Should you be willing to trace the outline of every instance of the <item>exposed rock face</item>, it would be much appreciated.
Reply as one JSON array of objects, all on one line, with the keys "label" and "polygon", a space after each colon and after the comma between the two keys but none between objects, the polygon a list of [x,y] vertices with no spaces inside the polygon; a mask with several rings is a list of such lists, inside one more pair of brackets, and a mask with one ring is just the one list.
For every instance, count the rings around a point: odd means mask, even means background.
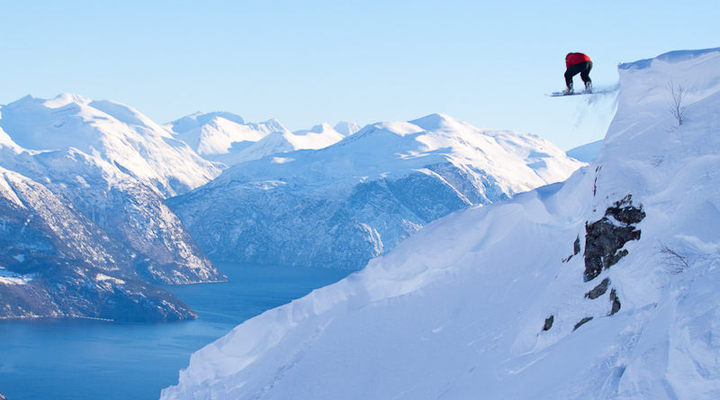
[{"label": "exposed rock face", "polygon": [[584,317],[574,326],[573,331],[578,329],[579,327],[593,319],[593,317]]},{"label": "exposed rock face", "polygon": [[646,215],[641,207],[633,207],[631,194],[607,209],[603,218],[586,226],[586,236],[584,257],[585,265],[584,280],[589,281],[597,277],[604,269],[608,269],[629,253],[622,247],[629,241],[640,239],[641,231],[635,228],[635,224],[639,223]]},{"label": "exposed rock face", "polygon": [[554,315],[550,315],[545,321],[543,327],[543,331],[547,331],[551,329],[554,321]]},{"label": "exposed rock face", "polygon": [[621,304],[614,288],[613,288],[610,293],[609,297],[612,304],[611,309],[611,311],[609,315],[613,315],[618,312],[621,308]]},{"label": "exposed rock face", "polygon": [[610,280],[609,278],[605,278],[603,281],[594,288],[585,294],[585,297],[591,299],[596,299],[605,293],[606,293]]}]

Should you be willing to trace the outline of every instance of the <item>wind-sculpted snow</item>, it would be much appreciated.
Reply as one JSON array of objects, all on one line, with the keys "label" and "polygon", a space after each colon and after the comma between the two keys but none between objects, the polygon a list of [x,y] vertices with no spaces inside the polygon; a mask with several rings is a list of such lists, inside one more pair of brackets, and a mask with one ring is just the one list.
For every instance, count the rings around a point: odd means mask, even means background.
[{"label": "wind-sculpted snow", "polygon": [[[473,207],[431,223],[388,254],[371,261],[366,268],[333,285],[247,321],[222,338],[192,355],[188,368],[180,372],[179,384],[164,390],[161,399],[438,399],[486,398],[491,399],[714,399],[720,397],[720,323],[720,202],[720,124],[720,50],[693,52],[693,58],[658,57],[642,68],[620,68],[621,89],[618,110],[597,160],[562,183],[550,185],[486,207]],[[667,109],[672,96],[665,87],[669,80],[687,87],[686,120],[680,127]],[[614,242],[615,227],[624,238]]]},{"label": "wind-sculpted snow", "polygon": [[320,150],[290,152],[236,165],[209,184],[186,195],[170,199],[169,203],[207,254],[214,259],[290,265],[319,265],[340,268],[360,268],[372,257],[385,253],[430,221],[474,204],[487,204],[542,185],[564,179],[582,164],[565,156],[561,151],[539,137],[508,132],[484,131],[446,116],[436,114],[415,121],[373,124],[332,146]]},{"label": "wind-sculpted snow", "polygon": [[[18,191],[19,184],[3,186],[2,194],[6,201],[23,209],[26,221],[43,221],[42,228],[13,230],[2,233],[3,250],[9,259],[2,265],[17,273],[41,273],[40,278],[21,288],[11,287],[6,290],[31,290],[46,293],[34,297],[50,299],[44,302],[56,305],[56,309],[41,307],[44,301],[31,302],[21,308],[26,312],[9,310],[13,296],[4,296],[0,306],[0,318],[54,317],[98,317],[116,319],[174,319],[192,317],[193,313],[182,302],[165,292],[153,287],[148,283],[181,284],[223,280],[224,276],[212,266],[176,216],[164,203],[164,194],[191,188],[205,182],[218,171],[184,145],[171,139],[168,132],[131,108],[110,101],[92,101],[78,96],[64,95],[49,101],[26,98],[0,109],[0,148],[0,166],[16,172],[14,181],[23,182],[23,198]],[[116,297],[111,303],[102,293],[107,285],[115,286],[118,281],[128,282],[118,287],[124,290],[132,287],[125,301]],[[99,286],[92,283],[96,269],[113,272],[114,280],[107,280]],[[85,227],[62,228],[70,221],[84,221]],[[143,176],[143,170],[161,165],[161,169]],[[33,251],[32,241],[43,248],[42,252]],[[13,138],[32,148],[21,147]],[[129,310],[140,312],[134,318]],[[66,289],[57,291],[59,284]],[[78,307],[77,301],[87,305]]]}]

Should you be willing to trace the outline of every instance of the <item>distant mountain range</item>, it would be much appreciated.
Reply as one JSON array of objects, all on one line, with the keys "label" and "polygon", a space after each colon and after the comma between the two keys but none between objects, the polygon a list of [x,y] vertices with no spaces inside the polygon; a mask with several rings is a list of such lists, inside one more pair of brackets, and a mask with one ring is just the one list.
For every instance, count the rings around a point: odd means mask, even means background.
[{"label": "distant mountain range", "polygon": [[112,101],[99,101],[65,93],[53,99],[24,98],[0,107],[0,218],[0,318],[98,318],[114,320],[167,320],[193,318],[195,313],[179,299],[153,285],[212,282],[226,279],[210,260],[277,264],[314,265],[358,269],[371,258],[384,253],[431,221],[465,207],[506,199],[517,193],[560,180],[582,165],[538,137],[507,132],[483,131],[439,113],[409,122],[374,123],[361,130],[353,123],[320,124],[308,130],[291,132],[276,120],[252,124],[231,113],[194,114],[165,125],[158,124],[131,107]]},{"label": "distant mountain range", "polygon": [[[169,204],[209,256],[216,261],[238,261],[269,264],[318,265],[338,268],[359,269],[371,258],[383,254],[431,221],[465,207],[507,199],[517,193],[564,179],[583,164],[570,158],[550,143],[536,136],[503,131],[484,131],[445,115],[435,114],[409,122],[390,122],[373,124],[333,145],[317,151],[293,151],[235,165],[212,182],[189,193],[170,199]],[[305,134],[329,132],[330,128],[325,125]]]},{"label": "distant mountain range", "polygon": [[311,129],[292,132],[275,119],[259,123],[245,122],[240,116],[230,113],[216,112],[214,113],[196,113],[172,122],[167,125],[178,139],[186,143],[200,155],[208,160],[217,161],[229,166],[242,162],[254,160],[273,154],[305,149],[319,149],[331,145],[356,132],[359,128],[355,123],[341,122],[336,125],[337,130],[325,123],[316,126]]}]

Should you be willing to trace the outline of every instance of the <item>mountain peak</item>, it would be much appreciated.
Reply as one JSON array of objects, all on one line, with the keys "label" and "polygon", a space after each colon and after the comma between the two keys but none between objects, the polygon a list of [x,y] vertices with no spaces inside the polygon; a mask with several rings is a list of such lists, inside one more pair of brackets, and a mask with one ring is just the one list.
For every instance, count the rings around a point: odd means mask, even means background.
[{"label": "mountain peak", "polygon": [[344,121],[339,121],[334,127],[335,130],[345,136],[349,136],[359,131],[362,128],[358,124],[354,122]]},{"label": "mountain peak", "polygon": [[44,101],[45,105],[51,108],[56,108],[64,106],[73,103],[82,105],[86,105],[93,101],[91,99],[81,95],[72,93],[62,93],[51,99]]},{"label": "mountain peak", "polygon": [[228,112],[215,112],[205,113],[198,111],[196,112],[169,123],[172,130],[178,133],[184,133],[209,123],[219,118],[225,119],[238,124],[245,124],[245,120],[239,115]]},{"label": "mountain peak", "polygon": [[430,131],[437,130],[448,129],[459,126],[461,122],[445,114],[438,113],[434,113],[414,120],[408,121],[411,123],[422,128],[422,129]]}]

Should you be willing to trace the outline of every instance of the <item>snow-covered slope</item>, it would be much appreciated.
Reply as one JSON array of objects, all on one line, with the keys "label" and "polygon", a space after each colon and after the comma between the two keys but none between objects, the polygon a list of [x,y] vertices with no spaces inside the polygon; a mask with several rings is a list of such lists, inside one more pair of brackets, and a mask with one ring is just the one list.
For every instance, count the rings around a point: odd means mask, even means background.
[{"label": "snow-covered slope", "polygon": [[195,314],[181,301],[170,294],[142,282],[133,270],[134,254],[111,238],[65,200],[43,185],[19,174],[0,167],[0,319],[51,317],[88,317],[118,320],[156,320],[193,318]]},{"label": "snow-covered slope", "polygon": [[[174,131],[177,138],[185,142],[208,160],[217,161],[229,166],[275,154],[304,149],[319,149],[335,143],[343,139],[345,135],[340,133],[325,123],[315,126],[311,129],[291,132],[275,119],[259,123],[245,122],[239,115],[217,112],[208,114],[197,113],[172,122],[167,126]],[[358,129],[354,124],[339,125],[349,131]]]},{"label": "snow-covered slope", "polygon": [[[654,399],[718,399],[720,390],[720,202],[720,49],[669,53],[654,59],[621,65],[619,106],[598,159],[563,183],[547,186],[492,206],[470,208],[431,224],[386,256],[372,260],[365,269],[340,282],[250,320],[193,355],[188,368],[180,373],[179,385],[163,390],[162,399],[275,399],[298,398],[329,399]],[[686,122],[680,127],[668,111],[668,81],[685,87]]]},{"label": "snow-covered slope", "polygon": [[596,159],[601,149],[603,144],[602,139],[597,141],[593,142],[582,145],[569,150],[566,153],[568,156],[576,159],[580,161],[589,163]]},{"label": "snow-covered slope", "polygon": [[563,180],[581,165],[540,137],[500,131],[485,131],[443,115],[435,114],[414,121],[379,123],[370,126],[334,145],[320,150],[291,152],[236,165],[209,184],[186,195],[170,199],[169,203],[207,254],[218,260],[239,260],[257,263],[330,266],[341,268],[360,268],[370,258],[385,252],[430,221],[472,204],[487,204],[548,183]]},{"label": "snow-covered slope", "polygon": [[184,143],[173,138],[170,132],[129,106],[107,100],[97,101],[73,94],[63,94],[51,100],[39,99],[28,96],[0,108],[0,127],[22,148],[39,151],[77,149],[89,155],[96,156],[124,170],[129,174],[155,188],[164,196],[180,194],[207,182],[219,174],[219,169],[199,156]]}]

